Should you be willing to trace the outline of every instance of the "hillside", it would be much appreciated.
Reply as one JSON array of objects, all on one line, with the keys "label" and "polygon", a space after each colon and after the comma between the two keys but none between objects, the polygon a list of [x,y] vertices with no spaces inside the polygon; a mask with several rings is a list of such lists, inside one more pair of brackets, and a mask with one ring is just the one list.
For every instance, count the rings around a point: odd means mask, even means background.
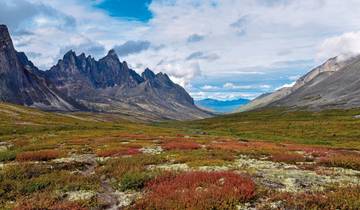
[{"label": "hillside", "polygon": [[358,99],[360,95],[359,89],[360,85],[360,57],[356,56],[344,60],[337,57],[330,59],[323,64],[317,67],[296,81],[295,85],[292,87],[288,87],[278,90],[273,93],[258,97],[246,106],[241,107],[238,111],[246,111],[266,107],[270,107],[307,108],[313,110],[334,109],[332,108],[346,109],[360,107],[360,102]]}]

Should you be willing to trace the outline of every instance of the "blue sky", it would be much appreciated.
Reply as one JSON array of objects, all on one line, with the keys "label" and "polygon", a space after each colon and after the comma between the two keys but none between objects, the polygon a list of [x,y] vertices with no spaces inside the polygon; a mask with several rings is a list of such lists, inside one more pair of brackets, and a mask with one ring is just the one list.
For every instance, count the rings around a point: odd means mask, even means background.
[{"label": "blue sky", "polygon": [[289,85],[302,75],[331,57],[338,56],[345,57],[360,53],[360,14],[356,8],[360,8],[360,1],[356,0],[187,0],[65,0],[59,1],[37,0],[0,0],[0,22],[9,26],[17,49],[25,52],[36,65],[45,70],[52,66],[69,50],[75,50],[79,55],[82,51],[99,59],[111,49],[115,49],[122,61],[126,60],[133,69],[140,73],[147,67],[157,72],[165,72],[176,82],[186,88],[194,98],[198,99],[210,97],[218,99],[253,98],[265,92],[274,91],[280,87]]},{"label": "blue sky", "polygon": [[145,21],[146,22],[152,18],[152,13],[148,8],[149,4],[150,6],[151,0],[104,0],[96,4],[96,8],[104,9],[110,16],[119,18],[123,18],[131,20]]}]

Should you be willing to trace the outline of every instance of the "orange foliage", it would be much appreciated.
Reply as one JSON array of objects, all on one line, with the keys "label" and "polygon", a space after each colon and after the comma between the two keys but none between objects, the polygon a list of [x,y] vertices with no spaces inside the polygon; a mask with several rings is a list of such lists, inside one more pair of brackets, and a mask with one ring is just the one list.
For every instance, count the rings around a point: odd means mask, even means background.
[{"label": "orange foliage", "polygon": [[198,144],[194,142],[186,141],[173,141],[165,143],[161,146],[166,150],[193,150],[201,148],[202,147]]},{"label": "orange foliage", "polygon": [[139,154],[142,152],[137,148],[111,148],[113,149],[109,149],[101,150],[96,152],[97,156],[102,157],[120,156],[127,155],[134,155]]},{"label": "orange foliage", "polygon": [[231,172],[188,172],[181,174],[169,174],[159,177],[154,180],[149,182],[146,188],[148,192],[143,199],[138,202],[136,208],[139,209],[174,209],[172,210],[183,209],[235,209],[236,205],[242,202],[247,202],[254,198],[255,194],[255,184],[249,177]]},{"label": "orange foliage", "polygon": [[278,162],[290,163],[305,162],[306,160],[306,159],[303,155],[294,153],[273,153],[271,157],[271,161]]},{"label": "orange foliage", "polygon": [[22,152],[17,154],[16,159],[18,161],[45,161],[55,159],[59,157],[60,157],[60,152],[59,152],[55,150],[41,150],[39,151],[34,151]]}]

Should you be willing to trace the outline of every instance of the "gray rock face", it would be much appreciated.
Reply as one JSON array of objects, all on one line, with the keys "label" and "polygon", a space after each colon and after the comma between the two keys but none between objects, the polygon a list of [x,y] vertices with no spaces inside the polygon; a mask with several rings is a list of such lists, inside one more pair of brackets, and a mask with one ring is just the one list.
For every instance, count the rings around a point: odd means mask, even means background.
[{"label": "gray rock face", "polygon": [[127,62],[120,62],[115,50],[110,50],[104,58],[97,60],[84,54],[76,55],[74,51],[69,51],[57,64],[47,71],[38,70],[25,54],[16,52],[14,48],[6,26],[0,26],[0,101],[32,106],[48,110],[60,110],[64,111],[87,110],[110,112],[116,112],[137,117],[143,119],[157,120],[162,119],[176,119],[180,120],[197,119],[211,116],[212,115],[196,107],[192,98],[182,87],[172,82],[168,76],[162,73],[154,74],[150,69],[146,69],[141,76],[127,66]]},{"label": "gray rock face", "polygon": [[47,82],[44,78],[40,77],[35,73],[38,69],[29,61],[24,53],[19,53],[15,50],[7,28],[5,25],[0,25],[0,101],[39,107],[49,110],[58,110],[69,111],[76,110],[76,107],[60,96],[57,92],[48,87]]},{"label": "gray rock face", "polygon": [[110,112],[118,112],[139,115],[145,115],[153,119],[178,119],[182,120],[191,119],[196,119],[211,116],[206,112],[201,110],[196,107],[193,100],[185,90],[180,86],[172,82],[168,76],[162,73],[156,74],[149,69],[146,69],[141,76],[127,66],[127,62],[120,62],[114,50],[110,50],[108,54],[103,58],[97,61],[89,56],[87,57],[83,54],[77,56],[74,52],[70,51],[53,67],[50,70],[45,72],[45,76],[50,80],[53,85],[65,95],[72,98],[76,98],[78,102],[92,110]]},{"label": "gray rock face", "polygon": [[298,79],[293,87],[284,88],[267,95],[255,99],[249,104],[241,109],[240,111],[246,111],[259,108],[268,107],[290,107],[294,108],[299,107],[305,107],[313,110],[317,110],[333,108],[349,108],[360,107],[360,55],[343,60],[336,57],[330,59],[323,64],[309,72],[309,73]]}]

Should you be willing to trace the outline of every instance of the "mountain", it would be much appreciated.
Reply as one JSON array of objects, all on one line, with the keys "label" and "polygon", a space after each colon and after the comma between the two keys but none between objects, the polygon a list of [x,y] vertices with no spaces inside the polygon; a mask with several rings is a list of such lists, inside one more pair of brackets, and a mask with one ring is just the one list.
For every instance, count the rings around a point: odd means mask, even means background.
[{"label": "mountain", "polygon": [[266,107],[288,107],[292,108],[303,107],[314,110],[337,108],[352,108],[360,106],[360,56],[355,56],[347,59],[342,59],[338,57],[332,58],[328,60],[323,64],[310,71],[310,72],[297,80],[294,86],[283,88],[274,92],[274,93],[263,95],[253,100],[252,102],[245,106],[240,108],[239,111],[246,111]]},{"label": "mountain", "polygon": [[206,99],[195,101],[195,104],[200,107],[206,109],[216,112],[223,113],[227,113],[235,111],[235,110],[244,105],[245,105],[251,101],[247,99],[228,100],[224,101],[213,99],[208,99],[210,98]]},{"label": "mountain", "polygon": [[204,118],[211,116],[209,112],[199,109],[189,94],[180,86],[172,82],[166,74],[160,73],[156,74],[148,68],[140,75],[128,67],[127,62],[121,62],[114,50],[110,50],[104,58],[97,60],[83,53],[79,55],[72,51],[67,52],[58,63],[46,71],[40,71],[27,58],[25,54],[16,52],[14,48],[7,27],[3,25],[0,28],[0,101],[36,107],[47,110],[74,111],[81,111],[112,112],[125,114],[136,118],[149,120],[172,119],[183,120]]},{"label": "mountain", "polygon": [[39,107],[46,110],[51,110],[74,111],[81,107],[75,103],[63,96],[57,91],[50,88],[46,79],[38,76],[35,72],[39,70],[29,61],[24,53],[18,52],[15,50],[9,33],[7,27],[4,25],[0,25],[0,101],[26,105],[28,106]]}]

